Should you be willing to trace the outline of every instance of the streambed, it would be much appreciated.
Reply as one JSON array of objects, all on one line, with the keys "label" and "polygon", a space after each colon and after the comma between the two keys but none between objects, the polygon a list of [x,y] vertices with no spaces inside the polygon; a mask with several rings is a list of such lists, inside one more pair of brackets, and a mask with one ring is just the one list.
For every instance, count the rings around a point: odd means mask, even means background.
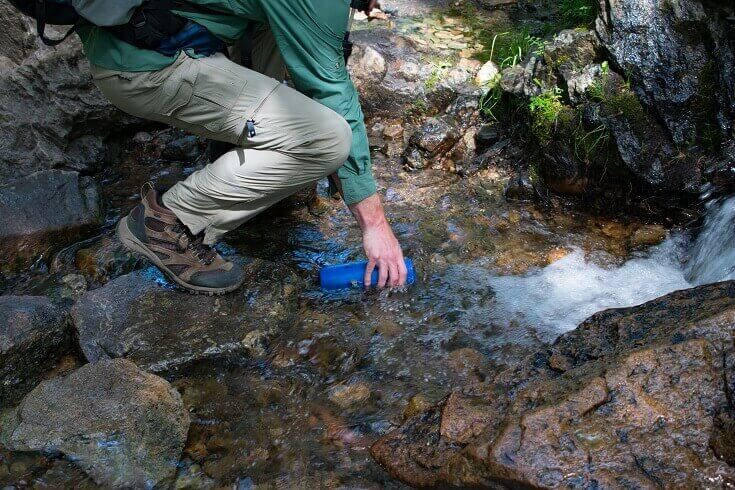
[{"label": "streambed", "polygon": [[[319,267],[361,258],[360,234],[346,208],[326,195],[326,186],[319,186],[319,203],[269,213],[230,235],[221,250],[285,264],[305,279],[307,286],[300,294],[298,320],[247,363],[201,363],[172,379],[192,413],[192,424],[177,483],[180,488],[262,487],[345,488],[399,487],[372,460],[367,449],[373,441],[411,415],[444,397],[452,387],[480,382],[498,370],[513,364],[600,309],[634,305],[699,282],[683,266],[691,248],[688,234],[653,223],[590,216],[560,201],[544,205],[507,202],[502,192],[509,175],[501,169],[487,170],[468,180],[439,171],[405,172],[398,160],[377,156],[376,169],[389,214],[406,252],[419,266],[419,283],[404,291],[322,293],[315,282]],[[42,486],[92,485],[70,464],[32,455],[6,454],[0,460],[0,484]],[[110,223],[132,205],[138,175],[143,174],[138,159],[111,178],[117,183],[109,187]],[[32,276],[15,284],[16,292],[35,293],[47,286]],[[162,181],[191,170],[176,165],[156,173]],[[723,221],[719,214],[732,212],[732,202],[712,209],[710,223]],[[165,283],[155,269],[148,267],[152,279]],[[710,256],[719,252],[705,249],[701,254]],[[701,235],[711,237],[709,225]]]}]

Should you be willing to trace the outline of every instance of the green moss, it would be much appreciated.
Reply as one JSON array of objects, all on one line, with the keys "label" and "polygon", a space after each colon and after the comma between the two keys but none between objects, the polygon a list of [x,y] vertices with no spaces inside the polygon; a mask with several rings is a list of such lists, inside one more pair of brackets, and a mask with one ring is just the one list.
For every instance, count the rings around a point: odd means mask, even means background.
[{"label": "green moss", "polygon": [[427,92],[430,92],[437,88],[439,84],[446,76],[453,63],[449,60],[437,57],[435,57],[428,60],[424,60],[424,62],[430,64],[432,67],[432,71],[428,78],[424,82],[424,86]]},{"label": "green moss", "polygon": [[611,95],[605,102],[605,106],[614,114],[620,115],[637,127],[645,126],[647,123],[647,116],[646,112],[637,96],[629,87],[625,87],[619,92]]},{"label": "green moss", "polygon": [[629,82],[622,83],[619,78],[612,78],[609,74],[609,68],[603,65],[603,73],[601,79],[594,83],[587,91],[587,95],[592,101],[599,102],[602,106],[604,116],[621,117],[627,120],[632,126],[636,132],[643,135],[647,131],[648,119],[647,113],[637,96],[631,88]]},{"label": "green moss", "polygon": [[412,102],[410,110],[414,116],[421,116],[425,115],[429,113],[429,108],[426,100],[422,97],[416,99]]},{"label": "green moss", "polygon": [[542,146],[547,146],[551,141],[558,123],[565,123],[570,109],[561,102],[561,89],[557,87],[543,92],[539,95],[531,97],[529,103],[529,110],[531,117],[531,130],[534,135]]}]

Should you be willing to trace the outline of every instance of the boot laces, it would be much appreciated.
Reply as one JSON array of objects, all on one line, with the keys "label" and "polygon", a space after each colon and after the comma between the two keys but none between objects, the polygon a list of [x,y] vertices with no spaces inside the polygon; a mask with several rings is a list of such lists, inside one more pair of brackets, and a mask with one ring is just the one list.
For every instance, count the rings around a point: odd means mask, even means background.
[{"label": "boot laces", "polygon": [[209,265],[213,262],[217,255],[216,251],[211,247],[203,243],[204,238],[204,234],[194,235],[184,226],[177,224],[172,228],[173,232],[178,234],[176,240],[176,244],[180,252],[190,251],[197,259],[205,265]]}]

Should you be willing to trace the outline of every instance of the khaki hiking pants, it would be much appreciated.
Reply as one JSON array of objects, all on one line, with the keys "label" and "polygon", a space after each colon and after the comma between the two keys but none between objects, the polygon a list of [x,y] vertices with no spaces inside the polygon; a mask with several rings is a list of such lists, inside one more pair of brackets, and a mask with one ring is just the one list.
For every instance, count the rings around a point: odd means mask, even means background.
[{"label": "khaki hiking pants", "polygon": [[[342,116],[282,83],[286,71],[270,31],[264,31],[255,36],[253,47],[253,70],[246,69],[221,54],[195,60],[183,53],[171,66],[155,72],[120,72],[92,66],[92,76],[97,86],[110,101],[123,111],[142,118],[160,122],[215,140],[235,144],[237,148],[177,184],[164,194],[163,201],[194,234],[204,231],[206,244],[214,244],[227,232],[236,228],[262,211],[306,186],[336,171],[347,160],[352,144],[352,129]],[[256,136],[250,136],[246,129],[248,120],[255,121]]]}]

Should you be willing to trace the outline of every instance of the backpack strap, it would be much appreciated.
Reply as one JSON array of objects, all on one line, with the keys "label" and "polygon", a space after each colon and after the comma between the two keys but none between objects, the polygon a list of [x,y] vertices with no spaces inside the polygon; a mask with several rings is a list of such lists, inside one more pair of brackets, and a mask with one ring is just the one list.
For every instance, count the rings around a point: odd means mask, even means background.
[{"label": "backpack strap", "polygon": [[69,29],[63,37],[59,39],[50,39],[45,35],[46,23],[46,0],[35,0],[35,14],[37,31],[38,35],[44,44],[51,47],[59,45],[71,36],[76,30],[76,25]]}]

